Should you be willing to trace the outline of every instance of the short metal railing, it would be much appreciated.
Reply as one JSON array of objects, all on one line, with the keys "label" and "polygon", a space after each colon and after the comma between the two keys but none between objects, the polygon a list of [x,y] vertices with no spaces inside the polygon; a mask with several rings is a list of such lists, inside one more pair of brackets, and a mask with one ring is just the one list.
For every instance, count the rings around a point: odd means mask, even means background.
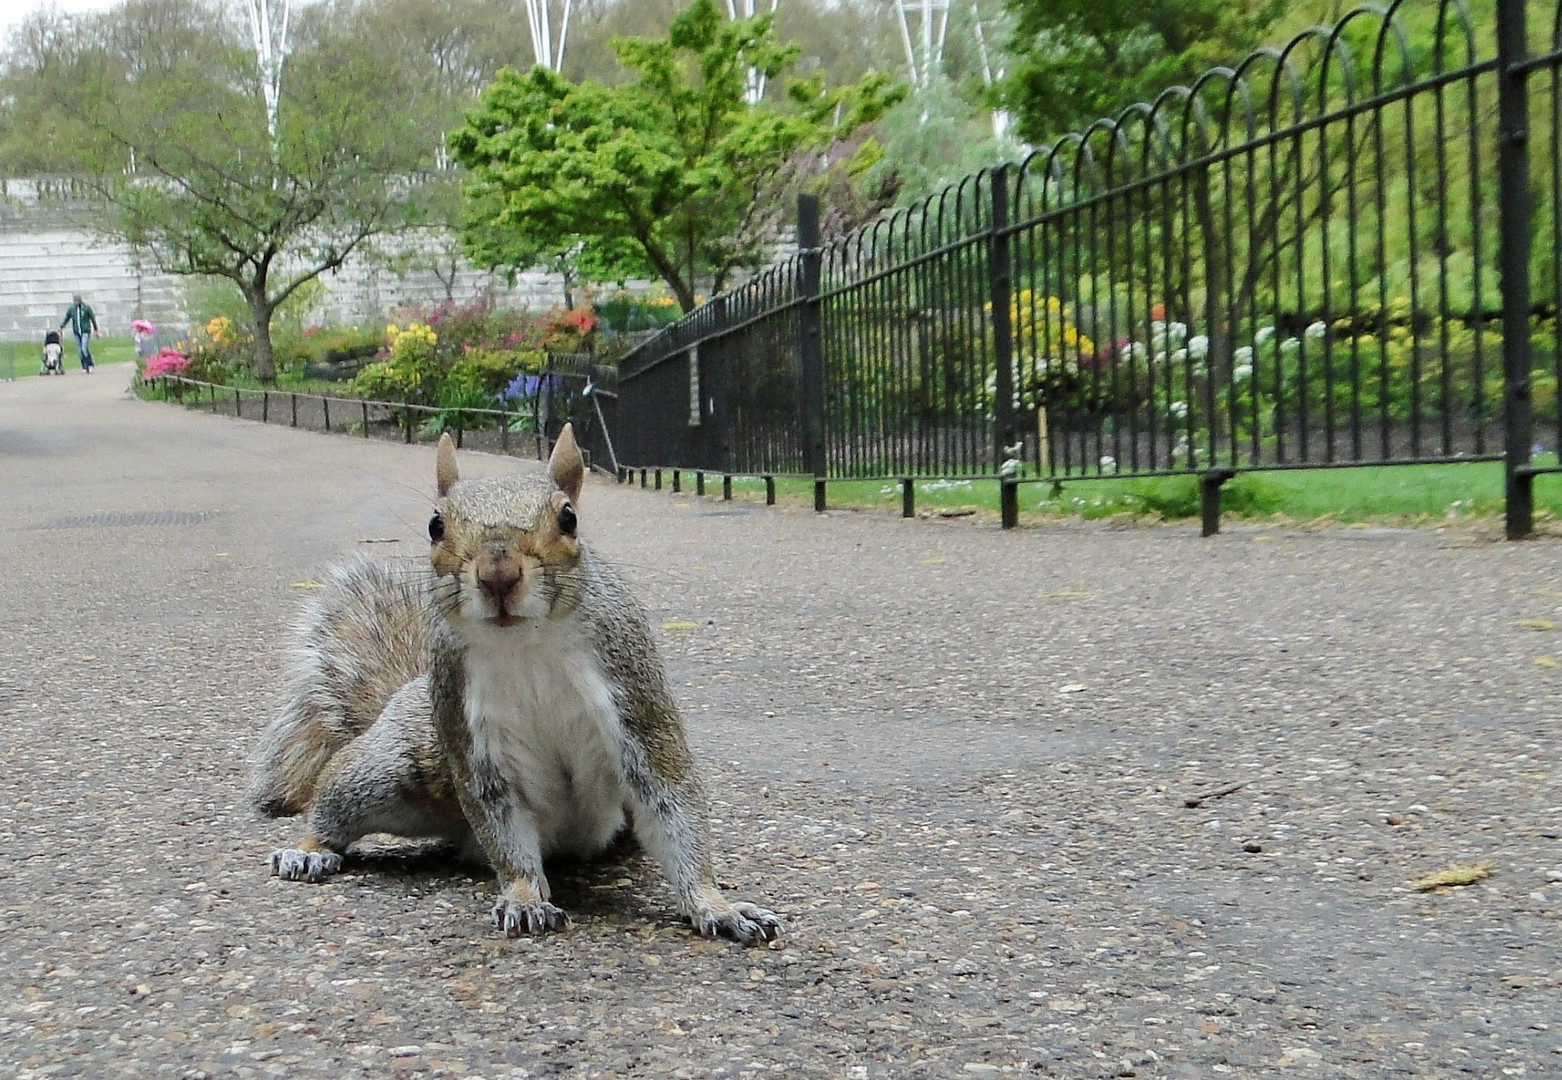
[{"label": "short metal railing", "polygon": [[588,462],[610,470],[616,467],[609,427],[612,404],[611,371],[591,367],[589,361],[576,357],[559,358],[558,369],[541,372],[539,379],[585,379],[590,393],[572,395],[574,408],[566,411],[559,404],[560,395],[549,393],[545,383],[528,409],[507,410],[374,400],[353,396],[222,385],[175,375],[160,375],[147,381],[164,399],[216,414],[315,431],[407,443],[432,443],[448,431],[458,447],[544,459],[562,423],[571,421]]},{"label": "short metal railing", "polygon": [[1036,151],[1020,163],[985,170],[921,203],[829,243],[820,242],[816,203],[800,200],[798,252],[641,345],[621,362],[618,434],[622,466],[814,477],[818,506],[830,479],[1001,479],[1005,526],[1014,524],[1019,484],[1116,476],[1196,475],[1202,483],[1207,531],[1217,528],[1220,485],[1240,471],[1483,461],[1505,464],[1509,536],[1532,531],[1532,490],[1535,445],[1555,449],[1562,430],[1562,3],[1497,0],[1495,9],[1454,0],[1400,0],[1353,8],[1336,26],[1311,30]]}]

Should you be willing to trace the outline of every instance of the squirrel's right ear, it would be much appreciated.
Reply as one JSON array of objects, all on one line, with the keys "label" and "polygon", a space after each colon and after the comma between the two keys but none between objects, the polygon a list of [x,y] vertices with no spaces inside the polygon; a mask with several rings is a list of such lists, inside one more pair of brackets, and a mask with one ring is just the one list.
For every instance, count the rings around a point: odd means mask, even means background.
[{"label": "squirrel's right ear", "polygon": [[455,445],[448,432],[444,432],[438,441],[436,471],[437,493],[440,498],[446,496],[458,480],[459,476],[455,455]]}]

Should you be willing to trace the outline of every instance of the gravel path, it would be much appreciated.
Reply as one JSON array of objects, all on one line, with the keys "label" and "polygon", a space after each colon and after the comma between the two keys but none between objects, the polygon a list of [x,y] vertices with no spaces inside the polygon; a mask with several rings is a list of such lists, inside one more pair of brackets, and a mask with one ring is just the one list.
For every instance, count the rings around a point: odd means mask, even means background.
[{"label": "gravel path", "polygon": [[[636,581],[652,610],[716,803],[721,879],[785,915],[787,934],[769,950],[697,941],[678,925],[657,872],[637,856],[555,877],[556,899],[577,921],[563,937],[506,942],[487,925],[491,881],[442,860],[392,852],[320,887],[268,879],[263,859],[296,825],[252,819],[240,803],[249,743],[276,703],[279,634],[311,574],[368,540],[382,552],[420,555],[434,472],[430,450],[309,434],[137,402],[123,394],[126,368],[0,385],[0,860],[0,1077],[843,1077],[1562,1076],[1562,738],[1562,555],[1555,540],[1508,545],[1434,530],[1236,528],[1202,541],[1193,526],[1034,525],[1006,535],[993,525],[751,506],[589,482],[581,528]],[[1420,894],[1409,882],[1452,865],[1485,862],[1493,876],[1473,886]],[[464,471],[537,467],[468,455]],[[1241,789],[1190,808],[1187,797],[1241,783]]]}]

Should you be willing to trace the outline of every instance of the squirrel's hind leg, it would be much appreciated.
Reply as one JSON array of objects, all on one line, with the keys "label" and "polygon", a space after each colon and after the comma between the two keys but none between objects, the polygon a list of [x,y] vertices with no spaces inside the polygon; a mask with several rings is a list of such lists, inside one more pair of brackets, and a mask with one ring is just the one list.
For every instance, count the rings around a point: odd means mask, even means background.
[{"label": "squirrel's hind leg", "polygon": [[416,751],[377,726],[339,751],[324,770],[309,816],[305,839],[295,848],[275,850],[270,857],[271,873],[288,880],[319,881],[340,871],[347,847],[368,833],[386,833],[409,838],[433,837],[462,844],[471,835],[450,787],[442,761]]}]

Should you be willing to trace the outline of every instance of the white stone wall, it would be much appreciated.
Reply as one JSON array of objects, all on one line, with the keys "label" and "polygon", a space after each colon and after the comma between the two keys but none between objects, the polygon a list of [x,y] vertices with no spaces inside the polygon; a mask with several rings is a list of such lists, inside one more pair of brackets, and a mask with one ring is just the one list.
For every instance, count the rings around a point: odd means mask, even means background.
[{"label": "white stone wall", "polygon": [[[30,181],[0,180],[0,340],[41,340],[44,332],[59,322],[74,293],[80,292],[95,311],[103,334],[126,336],[131,318],[145,317],[174,334],[187,324],[185,280],[139,265],[126,246],[104,240],[89,227],[95,210],[90,204],[63,199]],[[325,287],[324,315],[334,321],[376,326],[397,308],[429,308],[444,301],[447,288],[431,270],[394,272],[381,263],[359,258],[321,279]],[[462,303],[487,295],[503,306],[541,311],[562,304],[563,288],[557,276],[536,272],[522,274],[512,289],[501,276],[467,268],[458,273],[453,296]]]}]

